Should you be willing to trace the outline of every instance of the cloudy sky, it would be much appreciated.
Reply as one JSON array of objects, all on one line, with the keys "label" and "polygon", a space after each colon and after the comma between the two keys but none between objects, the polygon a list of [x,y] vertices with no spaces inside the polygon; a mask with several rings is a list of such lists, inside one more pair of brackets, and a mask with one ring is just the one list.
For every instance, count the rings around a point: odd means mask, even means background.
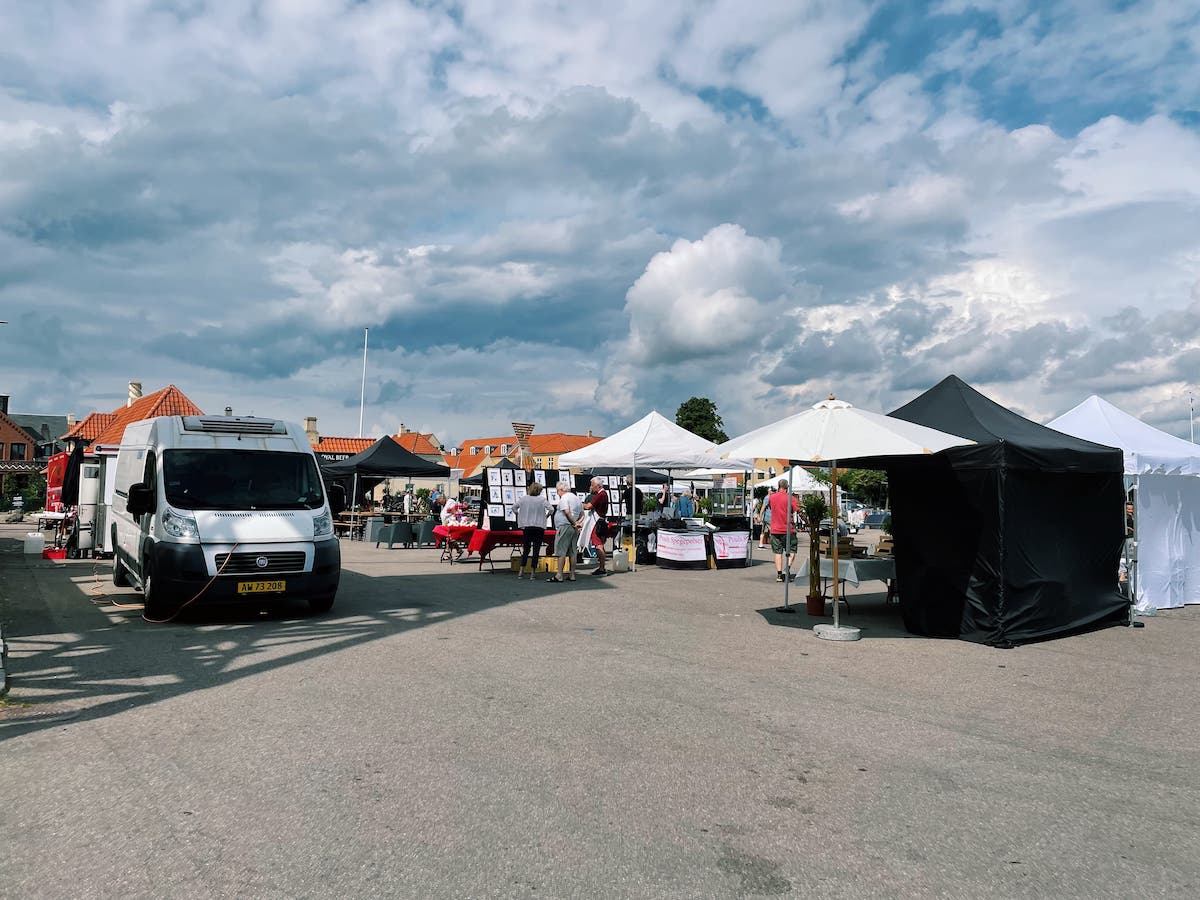
[{"label": "cloudy sky", "polygon": [[357,433],[363,328],[371,328],[365,431],[379,435],[404,423],[452,440],[506,430],[514,417],[537,423],[539,431],[614,430],[653,407],[669,414],[692,394],[715,399],[733,435],[834,393],[858,406],[889,411],[953,372],[1026,415],[1045,421],[1095,392],[1168,431],[1187,435],[1189,387],[1200,381],[1200,7],[1189,0],[945,0],[927,3],[784,0],[583,4],[488,0],[41,0],[0,4],[0,319],[0,388],[17,412],[85,412],[119,405],[132,378],[150,390],[174,382],[203,407],[318,420],[323,434]]}]

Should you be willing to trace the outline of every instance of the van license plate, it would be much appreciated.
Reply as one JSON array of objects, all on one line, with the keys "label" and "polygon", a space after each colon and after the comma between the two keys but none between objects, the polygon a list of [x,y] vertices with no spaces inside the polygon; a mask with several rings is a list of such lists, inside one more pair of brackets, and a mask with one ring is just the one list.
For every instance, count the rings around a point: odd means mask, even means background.
[{"label": "van license plate", "polygon": [[251,581],[237,582],[237,594],[249,594],[285,592],[286,581],[281,580],[276,581]]}]

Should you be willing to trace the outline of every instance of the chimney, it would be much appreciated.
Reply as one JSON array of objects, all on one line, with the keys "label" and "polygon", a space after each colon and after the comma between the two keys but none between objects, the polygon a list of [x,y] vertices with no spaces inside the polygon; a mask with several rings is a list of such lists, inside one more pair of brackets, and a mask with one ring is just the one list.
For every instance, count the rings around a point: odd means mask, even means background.
[{"label": "chimney", "polygon": [[410,431],[402,421],[399,426],[398,434],[403,435],[409,433]]},{"label": "chimney", "polygon": [[72,429],[77,424],[76,417],[74,413],[67,413],[66,419],[68,430]]},{"label": "chimney", "polygon": [[317,417],[313,416],[304,417],[304,431],[311,444],[315,446],[319,443],[320,439],[319,433],[317,429]]},{"label": "chimney", "polygon": [[4,414],[8,414],[10,394],[0,394],[0,413]]},{"label": "chimney", "polygon": [[139,381],[130,381],[128,384],[128,392],[127,407],[132,406],[134,402],[142,397],[142,383]]},{"label": "chimney", "polygon": [[234,414],[231,406],[226,406],[224,412],[225,416],[230,417]]},{"label": "chimney", "polygon": [[587,436],[588,438],[592,438],[593,436],[593,432],[590,428],[587,432]]}]

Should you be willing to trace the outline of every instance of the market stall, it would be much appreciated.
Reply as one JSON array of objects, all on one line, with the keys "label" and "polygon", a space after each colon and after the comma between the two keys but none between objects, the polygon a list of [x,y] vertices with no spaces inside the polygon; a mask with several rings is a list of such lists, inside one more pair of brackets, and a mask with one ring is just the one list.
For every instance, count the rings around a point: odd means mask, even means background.
[{"label": "market stall", "polygon": [[[722,459],[716,451],[716,445],[684,429],[653,410],[641,419],[613,435],[587,447],[561,455],[559,461],[561,466],[579,469],[607,466],[629,471],[629,483],[637,484],[639,469],[651,468],[670,471],[715,468],[724,471],[753,471],[754,459]],[[634,510],[631,523],[636,548],[638,542],[637,530],[649,522],[641,521]],[[677,533],[682,522],[670,522],[670,531]],[[680,560],[687,563],[695,560]]]},{"label": "market stall", "polygon": [[1141,614],[1200,602],[1200,446],[1152,427],[1094,395],[1048,424],[1050,428],[1077,437],[1123,450],[1126,489],[1132,490],[1134,509],[1126,551],[1135,610]]},{"label": "market stall", "polygon": [[897,572],[905,627],[916,634],[953,637],[1002,647],[1059,636],[1127,618],[1129,601],[1119,593],[1117,575],[1124,538],[1122,452],[1090,442],[1032,422],[994,402],[954,376],[950,376],[889,416],[976,440],[975,445],[950,449],[933,457],[859,462],[865,467],[887,469],[892,508]]}]

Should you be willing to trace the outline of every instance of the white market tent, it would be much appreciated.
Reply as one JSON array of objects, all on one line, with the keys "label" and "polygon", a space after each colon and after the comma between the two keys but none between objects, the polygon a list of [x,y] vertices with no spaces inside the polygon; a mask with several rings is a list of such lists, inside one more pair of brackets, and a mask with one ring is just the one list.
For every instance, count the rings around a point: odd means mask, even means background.
[{"label": "white market tent", "polygon": [[1135,487],[1135,510],[1137,558],[1133,583],[1135,610],[1143,613],[1200,602],[1200,476],[1200,446],[1173,436],[1141,421],[1094,395],[1047,425],[1056,431],[1123,450],[1127,485]]},{"label": "white market tent", "polygon": [[758,481],[753,484],[752,488],[767,487],[773,489],[777,486],[780,479],[785,477],[789,482],[789,491],[796,493],[828,493],[829,485],[818,481],[808,470],[801,466],[794,466],[789,470],[783,471],[777,476]]},{"label": "white market tent", "polygon": [[[676,469],[718,468],[727,471],[731,470],[754,471],[754,460],[722,459],[715,444],[688,431],[654,410],[641,419],[609,437],[589,446],[559,456],[560,468],[583,469],[598,467],[618,467],[631,469],[630,483],[636,483],[637,468]],[[632,519],[636,533],[637,511],[633,511]]]},{"label": "white market tent", "polygon": [[754,461],[722,459],[716,451],[716,445],[684,429],[654,410],[644,417],[613,435],[587,447],[561,455],[559,461],[562,468],[590,468],[602,466],[628,468],[681,469],[718,468],[723,471],[754,470]]}]

